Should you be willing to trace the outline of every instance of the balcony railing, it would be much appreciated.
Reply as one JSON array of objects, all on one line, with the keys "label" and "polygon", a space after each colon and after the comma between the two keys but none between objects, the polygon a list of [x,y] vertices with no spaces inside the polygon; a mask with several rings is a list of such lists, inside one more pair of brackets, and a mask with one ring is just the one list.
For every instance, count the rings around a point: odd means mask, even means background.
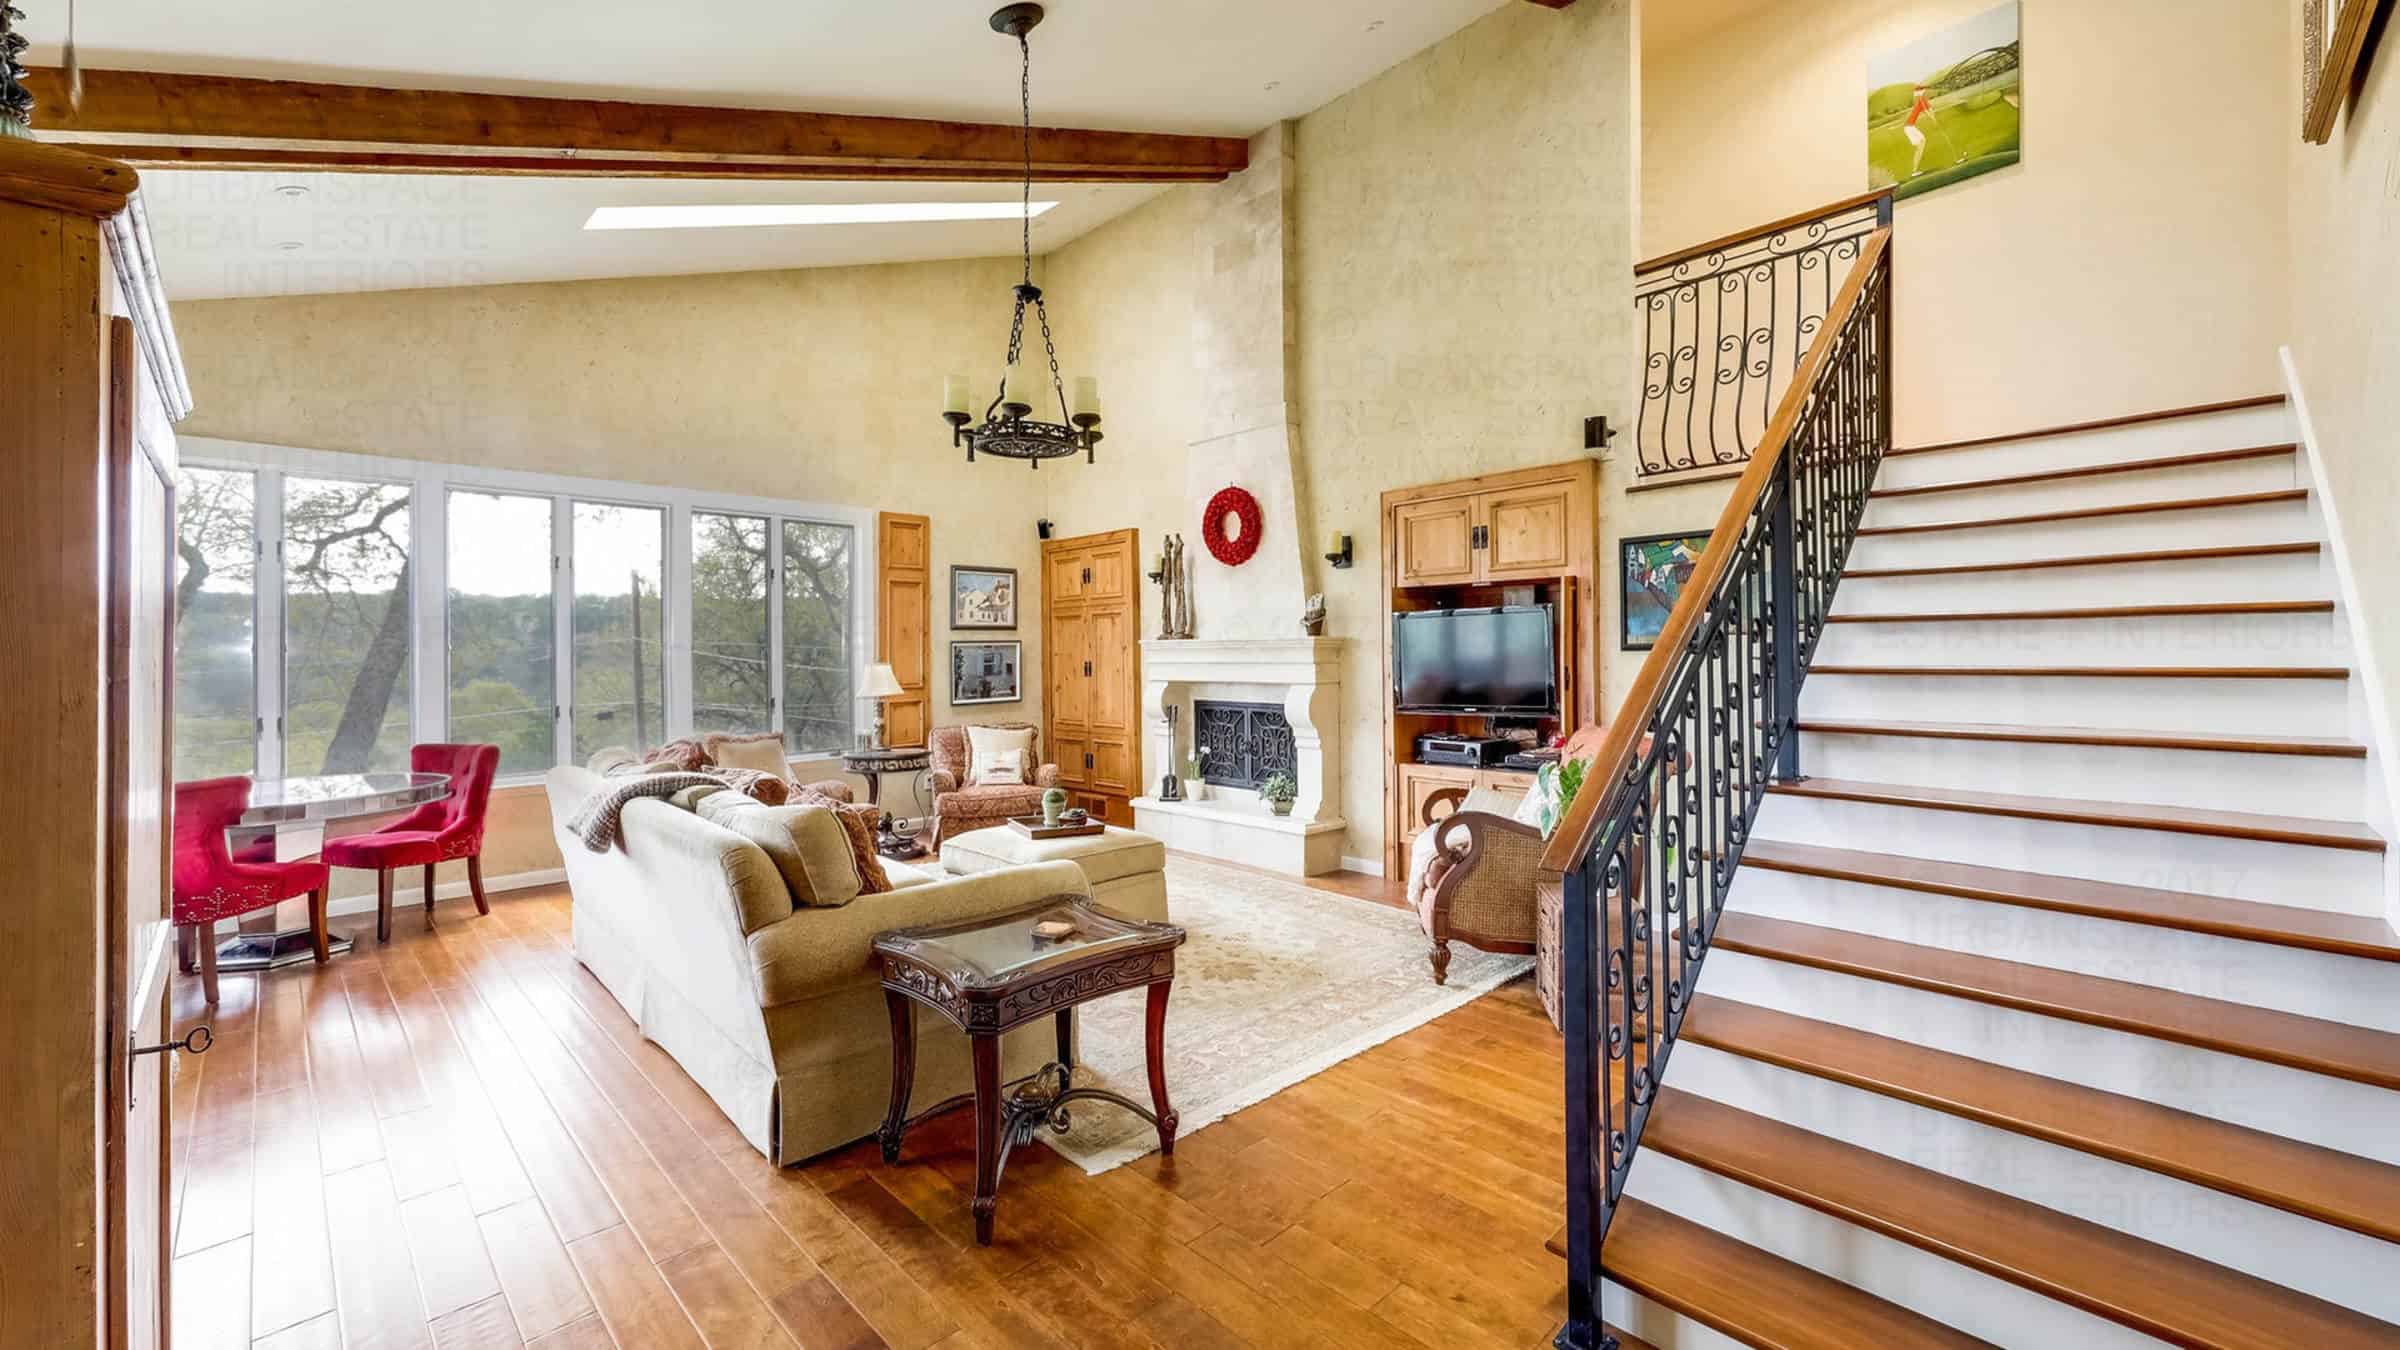
[{"label": "balcony railing", "polygon": [[1798,777],[1797,698],[1890,437],[1890,228],[1880,226],[1859,239],[1684,590],[1544,856],[1543,868],[1563,874],[1560,1020],[1565,1042],[1568,1320],[1555,1343],[1564,1350],[1612,1346],[1600,1319],[1604,1240],[1770,777]]},{"label": "balcony railing", "polygon": [[1892,197],[1888,190],[1859,196],[1636,264],[1634,294],[1643,340],[1642,398],[1634,435],[1638,474],[1642,479],[1729,472],[1749,460],[1761,442],[1867,236],[1891,223]]}]

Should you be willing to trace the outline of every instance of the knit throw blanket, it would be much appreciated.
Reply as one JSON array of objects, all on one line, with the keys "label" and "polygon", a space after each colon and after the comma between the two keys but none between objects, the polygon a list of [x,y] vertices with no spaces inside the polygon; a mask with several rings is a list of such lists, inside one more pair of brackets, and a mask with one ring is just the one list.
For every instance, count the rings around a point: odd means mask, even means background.
[{"label": "knit throw blanket", "polygon": [[712,785],[729,786],[723,773],[676,771],[608,779],[581,804],[566,825],[590,851],[606,852],[619,838],[622,811],[629,802],[642,798],[663,798],[689,787]]}]

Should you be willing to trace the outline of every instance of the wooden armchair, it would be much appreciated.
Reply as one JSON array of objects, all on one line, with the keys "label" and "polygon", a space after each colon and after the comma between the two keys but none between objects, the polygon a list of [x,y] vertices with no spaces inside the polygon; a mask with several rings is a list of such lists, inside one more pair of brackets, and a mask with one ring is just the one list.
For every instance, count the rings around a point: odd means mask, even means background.
[{"label": "wooden armchair", "polygon": [[[1453,787],[1436,791],[1425,800],[1421,825],[1438,830],[1435,868],[1447,868],[1425,883],[1417,913],[1430,942],[1430,957],[1435,983],[1445,983],[1453,939],[1488,952],[1522,954],[1536,952],[1538,921],[1535,888],[1545,842],[1539,830],[1482,807],[1490,804],[1470,796],[1469,789]],[[1452,808],[1447,816],[1437,814],[1443,806]]]},{"label": "wooden armchair", "polygon": [[970,739],[965,726],[936,727],[929,737],[935,846],[960,834],[1005,823],[1010,816],[1039,814],[1042,791],[1057,784],[1060,774],[1057,765],[1040,762],[1039,732],[1026,722],[984,724],[1004,729],[1033,731],[1026,776],[1020,784],[976,784]]}]

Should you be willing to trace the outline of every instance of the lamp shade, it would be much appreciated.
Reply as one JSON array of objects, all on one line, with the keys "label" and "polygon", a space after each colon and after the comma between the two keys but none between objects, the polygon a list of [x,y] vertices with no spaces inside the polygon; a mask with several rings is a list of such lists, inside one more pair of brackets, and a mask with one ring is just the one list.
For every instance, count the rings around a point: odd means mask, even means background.
[{"label": "lamp shade", "polygon": [[887,663],[877,663],[869,667],[857,695],[866,698],[884,698],[902,695],[905,691],[896,676],[891,665]]}]

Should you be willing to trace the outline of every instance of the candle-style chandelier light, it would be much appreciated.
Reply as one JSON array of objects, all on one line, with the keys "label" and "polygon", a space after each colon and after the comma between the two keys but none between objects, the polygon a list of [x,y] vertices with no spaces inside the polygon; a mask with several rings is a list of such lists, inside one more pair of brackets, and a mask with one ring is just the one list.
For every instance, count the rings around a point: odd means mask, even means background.
[{"label": "candle-style chandelier light", "polygon": [[[953,445],[965,445],[970,463],[979,454],[1026,460],[1037,470],[1041,461],[1083,452],[1092,463],[1101,419],[1096,379],[1086,376],[1075,380],[1075,399],[1070,412],[1040,287],[1032,282],[1030,245],[1032,166],[1029,33],[1045,16],[1042,5],[1018,2],[999,9],[989,17],[992,29],[1016,39],[1020,47],[1024,161],[1023,196],[1022,281],[1014,287],[1014,305],[1001,386],[978,425],[972,425],[970,381],[961,373],[946,377],[944,418],[953,428]],[[1024,347],[1026,308],[1032,305],[1044,348],[1039,364]],[[1046,391],[1056,399],[1061,422],[1034,418],[1035,401]]]}]

